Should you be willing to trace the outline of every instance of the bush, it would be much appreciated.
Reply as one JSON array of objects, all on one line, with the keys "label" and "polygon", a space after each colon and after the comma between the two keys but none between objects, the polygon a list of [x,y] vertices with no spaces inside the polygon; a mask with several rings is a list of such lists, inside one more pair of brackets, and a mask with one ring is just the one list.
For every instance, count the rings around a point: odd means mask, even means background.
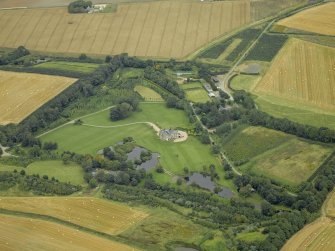
[{"label": "bush", "polygon": [[77,0],[78,1],[71,2],[68,7],[68,12],[71,13],[84,13],[88,12],[88,8],[93,6],[91,1]]}]

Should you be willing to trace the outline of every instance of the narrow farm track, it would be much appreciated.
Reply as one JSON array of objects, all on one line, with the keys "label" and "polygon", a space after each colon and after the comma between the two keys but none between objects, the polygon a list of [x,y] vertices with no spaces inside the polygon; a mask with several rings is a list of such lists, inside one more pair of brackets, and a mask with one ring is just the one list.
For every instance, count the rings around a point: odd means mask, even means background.
[{"label": "narrow farm track", "polygon": [[[203,129],[207,131],[210,139],[211,145],[215,144],[215,142],[211,136],[211,132],[213,132],[205,126],[202,122],[198,115],[195,112],[193,105],[191,105],[193,112],[196,117],[196,118],[202,127]],[[242,176],[242,173],[237,170],[227,156],[224,152],[220,152],[220,157],[228,163],[231,167],[234,173],[238,175],[238,176]]]},{"label": "narrow farm track", "polygon": [[145,124],[149,125],[154,129],[157,134],[159,133],[161,129],[155,124],[151,122],[135,122],[131,123],[125,124],[110,126],[103,126],[88,124],[82,124],[82,126],[85,126],[99,128],[115,128],[129,126],[139,124]]}]

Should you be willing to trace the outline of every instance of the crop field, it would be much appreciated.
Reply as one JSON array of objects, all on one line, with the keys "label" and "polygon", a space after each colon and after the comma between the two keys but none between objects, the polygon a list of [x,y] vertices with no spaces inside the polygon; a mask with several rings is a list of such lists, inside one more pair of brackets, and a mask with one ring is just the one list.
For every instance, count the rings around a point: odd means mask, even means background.
[{"label": "crop field", "polygon": [[53,69],[57,69],[67,71],[83,73],[91,73],[99,66],[98,64],[88,63],[71,62],[61,61],[55,61],[51,62],[48,62],[36,65],[34,68]]},{"label": "crop field", "polygon": [[199,53],[198,58],[202,61],[208,63],[230,63],[234,61],[245,49],[248,45],[252,43],[257,37],[261,31],[260,29],[256,29],[252,28],[254,29],[249,29],[243,30],[225,40],[216,43],[208,48],[204,49],[203,51]]},{"label": "crop field", "polygon": [[287,242],[282,249],[282,251],[301,251],[306,250],[311,251],[324,250],[326,251],[335,250],[335,245],[334,241],[335,235],[335,223],[334,219],[335,203],[334,205],[335,197],[335,193],[333,192],[328,195],[326,202],[325,200],[322,210],[322,216],[313,222],[307,225],[301,230],[292,237]]},{"label": "crop field", "polygon": [[163,99],[160,94],[159,94],[151,88],[139,85],[138,85],[133,89],[137,92],[143,97],[145,101],[163,101]]},{"label": "crop field", "polygon": [[302,4],[307,2],[307,0],[279,0],[281,1],[275,0],[254,0],[256,1],[251,1],[251,12],[252,20],[256,21],[257,20],[265,18],[265,17],[277,15],[279,12],[289,8],[295,7]]},{"label": "crop field", "polygon": [[283,46],[289,37],[285,35],[276,35],[264,34],[249,53],[246,58],[246,60],[257,60],[271,62],[272,60]]},{"label": "crop field", "polygon": [[42,177],[43,175],[47,175],[50,179],[53,177],[63,182],[69,182],[76,185],[82,185],[86,183],[83,178],[84,174],[83,169],[79,166],[75,164],[71,164],[65,165],[60,161],[54,160],[49,161],[40,161],[34,162],[25,168],[21,167],[13,166],[5,166],[0,164],[0,171],[14,171],[15,168],[17,171],[24,170],[28,175],[38,174]]},{"label": "crop field", "polygon": [[35,74],[0,71],[0,125],[5,125],[11,123],[18,123],[44,104],[57,95],[76,81],[76,79],[64,77]]},{"label": "crop field", "polygon": [[241,170],[248,170],[253,173],[262,174],[277,180],[285,184],[294,185],[298,185],[309,178],[320,166],[325,159],[331,154],[332,150],[331,148],[316,144],[309,143],[296,139],[292,139],[271,150],[267,151],[260,155],[252,159],[247,163],[241,166]]},{"label": "crop field", "polygon": [[0,249],[3,251],[11,251],[15,250],[26,251],[39,251],[74,250],[79,251],[94,250],[111,251],[109,250],[128,251],[137,251],[139,250],[118,242],[106,239],[70,228],[63,225],[41,220],[18,217],[10,216],[0,215]]},{"label": "crop field", "polygon": [[149,215],[143,212],[124,205],[114,203],[106,200],[88,197],[5,197],[0,197],[0,208],[9,210],[50,216],[101,232],[113,235],[119,234],[135,224],[141,221]]},{"label": "crop field", "polygon": [[85,53],[95,55],[118,54],[126,52],[130,55],[147,57],[170,58],[180,58],[187,55],[218,37],[250,22],[250,1],[227,1],[206,3],[196,2],[170,1],[156,1],[147,3],[129,4],[119,4],[116,13],[81,14],[68,14],[66,8],[32,9],[0,10],[0,47],[15,48],[22,44],[30,50],[57,53]]},{"label": "crop field", "polygon": [[312,109],[317,108],[324,111],[320,113],[328,113],[332,114],[335,110],[335,90],[334,86],[335,80],[335,49],[296,39],[292,39],[285,45],[274,60],[268,71],[260,82],[259,82],[254,90],[257,95],[264,96],[268,96],[282,99],[282,106],[287,101],[296,103],[297,107],[305,106]]},{"label": "crop field", "polygon": [[216,157],[211,154],[209,147],[200,143],[200,141],[193,136],[189,136],[185,142],[176,143],[165,141],[161,141],[151,126],[144,124],[136,124],[139,122],[153,122],[161,128],[177,128],[175,127],[188,128],[191,126],[188,121],[187,116],[181,111],[166,108],[164,103],[151,103],[143,104],[143,102],[140,106],[141,111],[133,113],[129,118],[116,122],[110,121],[108,111],[98,113],[82,119],[84,123],[89,125],[76,126],[74,125],[67,125],[55,131],[49,133],[41,137],[41,141],[50,141],[57,142],[60,150],[69,150],[78,153],[84,153],[96,154],[97,151],[107,146],[115,145],[116,143],[129,136],[133,137],[138,145],[142,146],[154,152],[161,153],[160,162],[163,167],[173,172],[182,173],[185,166],[189,167],[190,171],[197,171],[202,170],[203,165],[207,166],[212,163],[218,166],[218,161]]},{"label": "crop field", "polygon": [[335,2],[330,2],[298,13],[294,15],[279,21],[277,24],[281,27],[285,27],[300,30],[327,35],[335,35]]}]

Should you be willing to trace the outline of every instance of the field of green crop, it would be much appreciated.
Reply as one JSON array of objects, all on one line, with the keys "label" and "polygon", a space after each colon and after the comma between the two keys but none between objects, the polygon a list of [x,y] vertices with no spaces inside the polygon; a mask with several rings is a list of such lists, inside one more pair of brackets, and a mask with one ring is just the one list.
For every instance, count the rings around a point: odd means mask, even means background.
[{"label": "field of green crop", "polygon": [[[115,144],[124,138],[130,136],[134,138],[137,144],[150,150],[161,154],[160,161],[163,167],[177,173],[182,173],[183,168],[186,166],[191,170],[202,170],[204,164],[207,166],[212,163],[218,166],[218,160],[211,154],[209,146],[201,144],[199,140],[190,135],[185,142],[175,143],[160,140],[155,131],[148,124],[130,124],[132,123],[149,121],[156,124],[162,128],[171,128],[180,127],[187,128],[191,127],[184,112],[173,109],[166,108],[164,103],[152,104],[140,104],[141,112],[135,113],[130,117],[121,121],[115,122],[110,121],[108,115],[108,111],[96,114],[83,119],[84,123],[97,126],[97,127],[81,125],[83,126],[68,125],[41,137],[42,141],[52,141],[57,142],[60,150],[68,150],[80,153],[87,153],[94,154],[100,149]],[[122,126],[120,127],[107,127],[109,126]],[[108,126],[106,127],[99,127],[100,126]]]},{"label": "field of green crop", "polygon": [[24,170],[28,175],[38,174],[42,177],[43,175],[47,175],[50,179],[53,177],[63,182],[69,182],[75,184],[81,185],[85,183],[83,178],[84,174],[83,170],[80,166],[71,163],[67,165],[63,165],[62,161],[54,160],[49,161],[40,161],[34,162],[27,167],[26,168],[6,165],[0,164],[0,171],[14,171],[15,168],[17,171]]},{"label": "field of green crop", "polygon": [[83,73],[91,73],[99,66],[98,64],[88,63],[73,62],[59,61],[51,61],[53,62],[48,62],[36,65],[35,68],[52,69],[56,69],[66,71],[76,72]]}]

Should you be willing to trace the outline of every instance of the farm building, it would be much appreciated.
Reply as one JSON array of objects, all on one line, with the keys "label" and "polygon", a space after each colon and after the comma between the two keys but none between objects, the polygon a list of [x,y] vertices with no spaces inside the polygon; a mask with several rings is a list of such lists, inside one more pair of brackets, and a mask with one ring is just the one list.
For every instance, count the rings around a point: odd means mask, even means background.
[{"label": "farm building", "polygon": [[176,139],[180,138],[180,134],[177,130],[167,129],[162,129],[161,131],[160,129],[159,136],[161,140],[172,141]]}]

